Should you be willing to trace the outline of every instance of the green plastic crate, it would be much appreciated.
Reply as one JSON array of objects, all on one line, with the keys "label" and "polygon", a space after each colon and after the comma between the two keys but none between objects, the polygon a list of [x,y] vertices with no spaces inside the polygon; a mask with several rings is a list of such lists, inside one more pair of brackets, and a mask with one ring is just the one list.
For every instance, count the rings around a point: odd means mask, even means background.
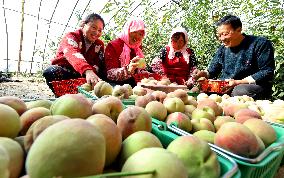
[{"label": "green plastic crate", "polygon": [[[283,128],[284,128],[284,124],[278,123],[267,121],[265,121],[271,125],[277,126]],[[283,166],[284,164],[284,155],[280,164],[280,166]]]},{"label": "green plastic crate", "polygon": [[187,92],[188,96],[192,96],[196,98],[199,94],[198,92]]},{"label": "green plastic crate", "polygon": [[[215,151],[217,153],[219,162],[221,167],[221,177],[224,178],[228,178],[230,177],[235,178],[239,178],[241,177],[241,173],[236,163],[230,158],[217,150],[212,150]],[[164,122],[159,121],[155,119],[152,119],[152,133],[157,136],[165,148],[175,139],[180,136],[178,136],[172,132],[168,131],[166,126]]]},{"label": "green plastic crate", "polygon": [[122,102],[124,105],[135,105],[135,99],[123,99]]},{"label": "green plastic crate", "polygon": [[[248,163],[244,161],[242,161],[238,159],[233,158],[238,164],[243,178],[273,178],[275,174],[276,174],[279,167],[284,154],[284,149],[283,147],[279,150],[275,151],[271,153],[258,163]],[[276,145],[284,142],[284,128],[272,125],[272,126],[275,130],[277,135],[277,139],[275,143],[274,143],[269,146],[274,146]]]},{"label": "green plastic crate", "polygon": [[83,87],[78,86],[77,89],[78,87],[78,92],[85,95],[87,98],[92,98],[90,99],[97,100],[98,99],[97,96],[94,95],[87,91],[82,88]]}]

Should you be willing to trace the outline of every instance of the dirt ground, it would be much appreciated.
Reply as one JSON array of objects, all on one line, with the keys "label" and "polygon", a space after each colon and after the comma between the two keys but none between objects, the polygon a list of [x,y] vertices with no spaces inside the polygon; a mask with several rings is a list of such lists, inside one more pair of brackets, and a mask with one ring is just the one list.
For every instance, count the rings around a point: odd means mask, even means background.
[{"label": "dirt ground", "polygon": [[42,78],[31,77],[27,78],[23,77],[15,77],[11,78],[11,79],[16,82],[1,82],[0,85],[0,96],[16,96],[20,98],[25,100],[36,99],[47,99],[56,97],[54,95],[45,82],[46,81]]},{"label": "dirt ground", "polygon": [[[55,98],[54,94],[52,92],[48,87],[46,84],[44,79],[42,78],[31,77],[27,78],[23,77],[19,77],[17,78],[11,78],[14,80],[18,80],[18,82],[4,82],[0,83],[0,96],[16,96],[20,98],[25,100],[44,99],[51,99]],[[274,177],[275,178],[284,178],[284,165],[282,165],[279,169],[277,173]]]}]

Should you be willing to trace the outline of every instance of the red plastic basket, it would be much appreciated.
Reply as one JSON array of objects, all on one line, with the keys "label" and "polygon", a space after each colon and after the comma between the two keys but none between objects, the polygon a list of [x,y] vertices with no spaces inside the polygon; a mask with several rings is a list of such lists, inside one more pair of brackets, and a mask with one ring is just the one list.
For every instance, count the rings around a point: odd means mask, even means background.
[{"label": "red plastic basket", "polygon": [[133,75],[133,76],[137,84],[139,82],[144,78],[148,78],[152,77],[156,80],[161,80],[162,78],[162,76],[158,74],[154,73],[140,73]]},{"label": "red plastic basket", "polygon": [[54,92],[57,97],[67,94],[74,94],[78,93],[78,91],[77,87],[87,82],[85,78],[79,78],[77,79],[73,79],[57,81],[52,81],[52,85],[54,90]]},{"label": "red plastic basket", "polygon": [[203,81],[199,81],[199,83],[201,91],[205,92],[209,92],[214,93],[223,94],[227,92],[227,89],[225,88],[223,88],[229,84],[229,82],[228,81],[218,80],[201,80]]}]

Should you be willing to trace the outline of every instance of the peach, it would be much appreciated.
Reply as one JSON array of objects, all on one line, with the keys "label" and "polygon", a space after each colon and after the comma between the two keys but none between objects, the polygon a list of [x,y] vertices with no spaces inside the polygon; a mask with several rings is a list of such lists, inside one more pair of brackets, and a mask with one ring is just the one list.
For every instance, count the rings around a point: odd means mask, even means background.
[{"label": "peach", "polygon": [[137,97],[135,101],[135,106],[137,106],[145,108],[148,103],[155,100],[154,96],[150,94],[145,94],[147,95],[139,96]]},{"label": "peach", "polygon": [[105,166],[109,166],[110,165],[114,162],[118,155],[121,149],[122,140],[122,136],[121,133],[116,124],[112,119],[105,115],[101,114],[96,114],[87,118],[87,121],[96,126],[99,131],[101,132],[105,139],[106,143],[106,149]]},{"label": "peach", "polygon": [[243,103],[231,103],[223,107],[224,115],[228,116],[232,116],[233,117],[235,113],[241,109],[248,108],[248,105]]},{"label": "peach", "polygon": [[216,130],[217,132],[223,124],[227,122],[236,122],[234,118],[230,116],[217,116],[215,121],[214,122],[214,126]]},{"label": "peach", "polygon": [[249,119],[244,122],[243,125],[247,126],[250,130],[262,140],[265,145],[265,147],[267,147],[271,144],[276,141],[277,137],[276,138],[276,133],[272,126],[262,120],[258,119]]},{"label": "peach", "polygon": [[217,133],[207,130],[201,130],[194,132],[193,135],[204,141],[206,141],[206,142],[214,144],[215,134]]},{"label": "peach", "polygon": [[168,146],[167,149],[168,150],[173,153],[176,154],[179,159],[182,160],[183,164],[185,165],[187,169],[188,177],[201,177],[216,178],[220,177],[220,172],[221,170],[220,165],[218,161],[216,153],[211,150],[208,144],[204,141],[194,136],[190,136],[188,135],[186,136],[181,136],[172,141]]},{"label": "peach", "polygon": [[162,148],[145,148],[135,153],[128,158],[123,166],[122,171],[123,172],[141,172],[147,170],[149,171],[154,170],[154,171],[153,175],[144,175],[144,177],[150,177],[163,178],[167,177],[172,178],[188,178],[186,169],[184,165],[180,159],[178,159],[176,155]]},{"label": "peach", "polygon": [[[8,154],[10,159],[8,168],[9,170],[10,176],[8,177],[13,178],[17,178],[19,177],[21,172],[24,167],[24,153],[21,146],[17,142],[10,138],[2,137],[0,137],[0,146],[1,146],[6,150]],[[1,161],[0,164],[2,164]]]},{"label": "peach", "polygon": [[206,106],[207,106],[213,109],[215,114],[215,116],[221,115],[218,105],[215,101],[209,98],[205,98],[198,101],[197,109],[198,108],[202,108]]},{"label": "peach", "polygon": [[100,81],[94,86],[93,93],[94,94],[98,97],[100,98],[101,97],[107,95],[112,95],[113,89],[113,87],[108,83],[104,81]]},{"label": "peach", "polygon": [[4,96],[0,97],[0,103],[7,105],[16,110],[19,115],[20,115],[26,111],[27,110],[27,106],[26,106],[25,102],[18,97],[14,96]]},{"label": "peach", "polygon": [[37,120],[45,116],[51,115],[51,113],[49,109],[42,107],[36,107],[28,110],[20,116],[21,123],[22,127],[20,133],[22,134],[20,135],[25,135],[30,126]]},{"label": "peach", "polygon": [[126,87],[118,85],[116,85],[113,89],[112,96],[118,97],[120,99],[127,99],[129,98],[128,89]]},{"label": "peach", "polygon": [[50,126],[43,132],[41,134],[33,144],[26,159],[26,166],[27,174],[31,177],[45,178],[58,177],[59,174],[62,177],[82,177],[91,175],[102,174],[105,163],[105,138],[97,129],[97,128],[87,121],[82,119],[66,119]]},{"label": "peach", "polygon": [[173,123],[176,123],[178,128],[179,128],[185,131],[190,132],[192,129],[192,125],[190,120],[188,116],[183,113],[179,112],[175,112],[170,114],[167,117],[165,123],[166,121],[167,125],[169,125]]},{"label": "peach", "polygon": [[157,119],[161,121],[164,121],[166,119],[167,115],[167,110],[164,105],[160,102],[156,101],[152,101],[150,102],[146,105],[145,110],[149,113],[151,117]]},{"label": "peach", "polygon": [[109,96],[109,97],[98,100],[95,104],[93,104],[92,110],[93,114],[104,114],[110,117],[116,123],[118,116],[122,111],[123,109],[123,104],[121,100],[113,96]]},{"label": "peach", "polygon": [[52,105],[52,101],[45,99],[40,99],[38,100],[37,100],[26,102],[26,105],[28,110],[36,107],[43,107],[49,109],[50,109],[51,105]]},{"label": "peach", "polygon": [[147,94],[147,90],[144,88],[140,86],[136,86],[132,89],[133,91],[133,93],[134,95],[143,96]]},{"label": "peach", "polygon": [[235,122],[228,122],[223,124],[221,128],[217,131],[215,137],[214,144],[234,153],[241,156],[248,157],[255,157],[259,153],[260,147],[260,146],[255,135],[249,128],[242,124]]},{"label": "peach", "polygon": [[129,157],[138,151],[145,148],[156,147],[158,147],[163,148],[163,147],[159,139],[153,134],[149,132],[143,131],[138,131],[130,135],[123,141],[121,150],[119,158],[119,164],[122,166]]},{"label": "peach", "polygon": [[69,117],[62,115],[47,115],[49,116],[45,116],[37,120],[31,125],[27,131],[25,136],[24,137],[24,148],[26,152],[28,152],[33,143],[36,139],[45,129],[54,124],[58,122],[66,119],[70,119]]},{"label": "peach", "polygon": [[185,108],[185,106],[183,102],[180,98],[174,97],[172,98],[166,98],[163,103],[167,110],[168,114],[175,112],[184,112]]},{"label": "peach", "polygon": [[200,130],[208,130],[214,132],[215,132],[215,128],[213,124],[209,119],[205,118],[202,118],[198,119],[193,119],[191,120],[192,128],[193,132],[196,132]]},{"label": "peach", "polygon": [[154,91],[150,94],[154,96],[155,100],[159,101],[159,102],[163,103],[164,99],[168,96],[167,95],[165,92],[157,90],[158,91]]},{"label": "peach", "polygon": [[236,122],[243,123],[247,120],[254,118],[258,119],[262,119],[261,115],[257,112],[253,110],[249,109],[241,109],[234,114],[234,119],[235,117]]},{"label": "peach", "polygon": [[16,110],[9,106],[4,104],[0,104],[0,137],[8,137],[13,138],[17,136],[21,128],[21,123],[19,115]]},{"label": "peach", "polygon": [[64,115],[71,118],[80,118],[84,119],[92,115],[92,107],[93,103],[92,103],[82,94],[67,94],[62,96],[61,96],[55,100],[52,104],[50,109],[52,115]]},{"label": "peach", "polygon": [[127,138],[128,136],[137,131],[146,131],[151,132],[152,126],[152,121],[150,116],[144,108],[136,106],[130,106],[123,110],[119,115],[117,119],[117,125],[122,134],[122,136],[123,140]]}]

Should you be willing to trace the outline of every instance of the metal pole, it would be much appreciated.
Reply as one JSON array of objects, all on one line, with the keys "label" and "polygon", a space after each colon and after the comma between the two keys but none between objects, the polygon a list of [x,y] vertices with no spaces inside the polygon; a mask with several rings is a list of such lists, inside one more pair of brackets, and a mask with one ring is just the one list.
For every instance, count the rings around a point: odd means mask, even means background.
[{"label": "metal pole", "polygon": [[25,0],[22,0],[22,12],[21,23],[21,27],[20,46],[19,52],[18,65],[17,78],[20,71],[21,55],[22,51],[23,35],[24,19],[24,8]]}]

